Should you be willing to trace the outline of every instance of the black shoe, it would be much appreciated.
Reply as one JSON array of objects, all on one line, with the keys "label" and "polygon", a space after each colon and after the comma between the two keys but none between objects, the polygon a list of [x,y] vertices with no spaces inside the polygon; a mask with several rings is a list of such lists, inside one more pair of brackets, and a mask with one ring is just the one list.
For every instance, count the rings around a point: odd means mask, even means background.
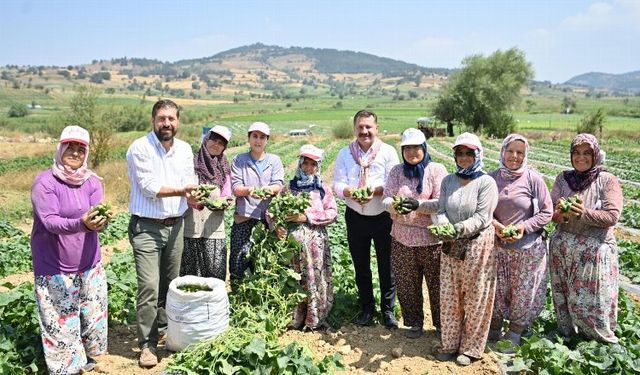
[{"label": "black shoe", "polygon": [[383,319],[385,327],[389,329],[397,329],[398,327],[398,323],[395,317],[392,312],[387,312],[383,313]]},{"label": "black shoe", "polygon": [[356,321],[356,325],[363,326],[367,326],[371,324],[373,317],[373,312],[368,310],[365,310],[360,313],[360,315]]}]

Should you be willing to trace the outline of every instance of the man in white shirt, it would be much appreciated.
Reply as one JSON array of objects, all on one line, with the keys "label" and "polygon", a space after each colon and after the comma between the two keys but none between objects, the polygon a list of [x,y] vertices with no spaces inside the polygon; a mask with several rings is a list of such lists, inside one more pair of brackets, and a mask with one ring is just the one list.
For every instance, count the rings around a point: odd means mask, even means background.
[{"label": "man in white shirt", "polygon": [[142,367],[153,367],[158,363],[156,351],[159,339],[159,331],[166,328],[165,302],[169,284],[179,273],[184,242],[182,217],[187,208],[187,199],[196,204],[197,197],[190,196],[190,192],[196,187],[197,179],[194,171],[193,154],[189,144],[174,137],[179,127],[179,107],[172,100],[160,100],[153,105],[151,122],[153,129],[147,135],[134,141],[128,150],[126,156],[131,187],[129,208],[132,216],[129,225],[129,239],[133,249],[136,267],[138,285],[136,310],[138,345],[142,348],[138,364]]},{"label": "man in white shirt", "polygon": [[[345,217],[349,247],[355,270],[361,312],[356,322],[359,325],[367,325],[371,323],[375,310],[375,304],[370,263],[371,240],[375,246],[381,292],[381,311],[384,325],[390,328],[398,328],[393,312],[395,301],[395,283],[390,264],[392,222],[389,213],[385,211],[382,201],[382,197],[387,175],[393,166],[400,164],[396,149],[377,138],[378,126],[376,113],[364,110],[355,113],[353,123],[356,140],[348,146],[340,150],[336,162],[334,174],[334,189],[338,197],[345,199],[347,206]],[[370,187],[372,192],[368,197],[357,200],[352,196],[353,191],[363,187]]]}]

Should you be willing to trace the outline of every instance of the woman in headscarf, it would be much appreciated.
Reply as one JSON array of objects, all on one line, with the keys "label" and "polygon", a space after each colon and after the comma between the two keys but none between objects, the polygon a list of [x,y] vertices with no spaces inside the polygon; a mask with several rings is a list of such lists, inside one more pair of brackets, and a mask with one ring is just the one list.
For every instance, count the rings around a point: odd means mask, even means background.
[{"label": "woman in headscarf", "polygon": [[[497,281],[496,294],[489,338],[490,342],[500,339],[504,319],[509,320],[509,331],[503,336],[515,346],[519,345],[522,332],[528,327],[544,308],[547,280],[547,245],[542,236],[544,226],[551,220],[553,208],[549,192],[542,176],[527,166],[529,145],[526,138],[518,134],[510,134],[503,140],[500,157],[500,167],[489,175],[496,181],[499,194],[497,206],[493,216],[493,224],[496,234],[495,249],[496,255]],[[503,230],[510,225],[516,229],[515,235],[504,235]],[[513,347],[498,350],[507,353],[514,353]]]},{"label": "woman in headscarf", "polygon": [[[386,180],[383,203],[391,215],[393,222],[391,233],[392,237],[391,259],[404,325],[411,328],[404,334],[409,338],[417,338],[423,335],[424,316],[422,286],[423,279],[427,282],[432,323],[438,335],[440,330],[440,261],[441,243],[437,238],[433,238],[425,228],[433,223],[431,215],[420,212],[410,212],[411,207],[404,208],[404,204],[410,206],[413,200],[439,199],[441,180],[448,174],[443,164],[432,162],[428,152],[426,138],[420,130],[410,127],[403,132],[400,145],[403,162],[393,167]],[[394,197],[402,197],[403,205],[394,205]]]},{"label": "woman in headscarf", "polygon": [[52,167],[36,176],[32,187],[33,225],[31,236],[32,259],[35,279],[34,283],[42,341],[46,363],[50,374],[73,374],[92,370],[96,364],[95,357],[107,354],[107,285],[106,274],[101,262],[101,252],[98,233],[107,223],[112,215],[100,216],[91,208],[101,203],[103,196],[103,187],[99,177],[87,167],[90,140],[88,131],[76,125],[64,127],[58,144]]},{"label": "woman in headscarf", "polygon": [[[550,242],[550,268],[553,297],[559,332],[568,338],[578,333],[595,340],[612,343],[618,342],[615,332],[617,317],[618,287],[618,252],[614,231],[614,227],[618,221],[623,205],[623,195],[618,179],[597,163],[602,159],[598,140],[591,134],[579,134],[573,140],[570,147],[570,156],[573,169],[560,173],[556,178],[551,194],[555,209],[552,220],[558,224]],[[573,201],[568,211],[563,210],[570,203],[564,201]]]},{"label": "woman in headscarf", "polygon": [[444,243],[440,266],[440,307],[442,347],[435,358],[441,361],[447,361],[455,358],[458,365],[465,366],[482,357],[487,339],[494,303],[496,275],[494,245],[494,228],[492,224],[493,213],[498,202],[498,191],[494,180],[483,171],[483,150],[479,137],[470,133],[463,133],[456,138],[453,148],[456,165],[456,172],[448,175],[442,181],[439,199],[421,202],[419,210],[438,214],[437,222],[441,224],[447,222],[453,225],[455,232],[453,240]]},{"label": "woman in headscarf", "polygon": [[[326,226],[334,222],[337,216],[337,206],[331,189],[321,181],[320,168],[325,151],[307,143],[300,148],[298,165],[294,178],[289,182],[288,190],[296,195],[303,192],[309,192],[311,205],[303,213],[287,216],[286,221],[298,224],[288,234],[294,237],[301,245],[299,252],[293,256],[293,267],[302,277],[301,282],[308,295],[294,310],[290,327],[296,329],[305,329],[316,330],[328,327],[326,320],[333,304],[333,296],[330,245]],[[275,228],[281,236],[286,234],[282,228]]]},{"label": "woman in headscarf", "polygon": [[[200,204],[186,210],[184,225],[184,247],[181,264],[180,275],[192,275],[204,277],[213,277],[226,281],[226,269],[227,261],[225,240],[224,209],[212,209]],[[224,152],[231,137],[231,131],[224,126],[216,125],[204,136],[199,151],[194,157],[195,171],[200,184],[209,184],[218,187],[212,194],[212,198],[217,199],[232,198],[230,173],[231,169],[229,162]]]}]

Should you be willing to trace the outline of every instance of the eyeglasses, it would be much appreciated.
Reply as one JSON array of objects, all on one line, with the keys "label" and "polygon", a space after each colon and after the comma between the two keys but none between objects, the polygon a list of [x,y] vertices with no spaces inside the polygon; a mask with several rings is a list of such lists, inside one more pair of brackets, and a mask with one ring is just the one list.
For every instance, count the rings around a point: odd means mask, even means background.
[{"label": "eyeglasses", "polygon": [[463,152],[461,151],[457,151],[454,153],[455,157],[461,157],[465,156],[470,157],[475,157],[475,151],[467,151]]}]

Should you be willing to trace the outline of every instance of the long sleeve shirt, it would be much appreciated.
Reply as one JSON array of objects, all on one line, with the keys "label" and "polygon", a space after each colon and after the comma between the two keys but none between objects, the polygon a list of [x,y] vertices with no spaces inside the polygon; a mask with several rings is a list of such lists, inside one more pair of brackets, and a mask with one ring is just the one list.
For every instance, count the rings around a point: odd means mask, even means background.
[{"label": "long sleeve shirt", "polygon": [[[339,198],[345,199],[346,205],[360,214],[366,216],[375,216],[385,211],[382,201],[382,196],[374,196],[371,201],[363,205],[356,201],[350,198],[346,198],[343,193],[346,187],[358,187],[360,172],[360,166],[356,163],[347,146],[340,150],[336,160],[334,172],[334,183],[333,188]],[[390,145],[383,143],[371,165],[368,172],[369,175],[368,184],[372,189],[385,186],[387,177],[393,167],[399,163],[398,155],[395,149]],[[371,147],[366,153],[359,147],[359,158],[365,157],[372,151]]]},{"label": "long sleeve shirt", "polygon": [[460,238],[468,238],[473,237],[492,224],[493,214],[498,202],[498,191],[495,181],[488,175],[484,175],[469,181],[466,185],[462,185],[459,177],[454,174],[450,174],[443,178],[440,195],[438,201],[432,200],[421,202],[419,210],[426,212],[436,212],[440,215],[445,215],[447,220],[455,226]]},{"label": "long sleeve shirt", "polygon": [[174,138],[172,147],[167,152],[158,139],[154,132],[150,132],[145,136],[135,140],[129,148],[126,155],[129,178],[131,182],[131,188],[129,208],[132,215],[160,219],[183,216],[187,208],[187,202],[185,197],[177,196],[158,198],[157,194],[163,186],[171,187],[179,189],[190,184],[197,184],[197,178],[195,174],[192,149],[188,143]]},{"label": "long sleeve shirt", "polygon": [[103,193],[102,185],[99,179],[93,176],[79,186],[69,185],[55,177],[50,169],[41,173],[35,178],[32,188],[31,197],[33,208],[33,224],[31,236],[31,245],[34,274],[37,276],[79,272],[83,272],[95,266],[101,259],[101,255],[97,232],[89,230],[82,221],[82,217],[89,209],[102,201]]},{"label": "long sleeve shirt", "polygon": [[442,180],[447,174],[445,167],[441,163],[430,162],[425,169],[423,178],[422,193],[417,192],[418,179],[406,177],[403,172],[403,164],[399,164],[392,168],[387,179],[384,191],[383,200],[385,207],[390,213],[393,220],[391,235],[398,241],[404,245],[412,247],[433,245],[438,243],[439,241],[431,236],[426,227],[433,223],[431,215],[423,212],[411,212],[405,215],[399,215],[393,208],[393,196],[410,197],[420,200],[438,199]]},{"label": "long sleeve shirt", "polygon": [[[490,174],[496,182],[499,193],[498,203],[493,217],[504,226],[522,224],[524,228],[524,237],[512,244],[502,243],[502,247],[514,249],[525,249],[530,247],[541,235],[540,231],[546,224],[550,222],[553,214],[553,206],[550,194],[542,176],[529,168],[523,175],[514,180],[503,179],[498,169]],[[537,212],[534,212],[534,201],[537,205]]]},{"label": "long sleeve shirt", "polygon": [[[276,155],[267,153],[265,157],[266,161],[262,170],[260,171],[252,160],[250,153],[243,153],[236,156],[233,161],[231,168],[231,185],[233,190],[239,186],[265,187],[272,185],[282,185],[284,180],[284,169],[280,158]],[[272,199],[259,199],[246,196],[236,198],[236,216],[246,218],[263,219],[267,208]]]},{"label": "long sleeve shirt", "polygon": [[[586,209],[580,218],[571,218],[566,224],[560,215],[554,214],[553,219],[557,224],[557,229],[576,234],[581,234],[606,240],[614,240],[614,227],[618,221],[623,207],[623,194],[618,179],[609,172],[602,171],[594,182],[579,194]],[[561,198],[567,198],[576,194],[569,186],[561,172],[557,177],[551,192],[551,197],[554,207]]]}]

